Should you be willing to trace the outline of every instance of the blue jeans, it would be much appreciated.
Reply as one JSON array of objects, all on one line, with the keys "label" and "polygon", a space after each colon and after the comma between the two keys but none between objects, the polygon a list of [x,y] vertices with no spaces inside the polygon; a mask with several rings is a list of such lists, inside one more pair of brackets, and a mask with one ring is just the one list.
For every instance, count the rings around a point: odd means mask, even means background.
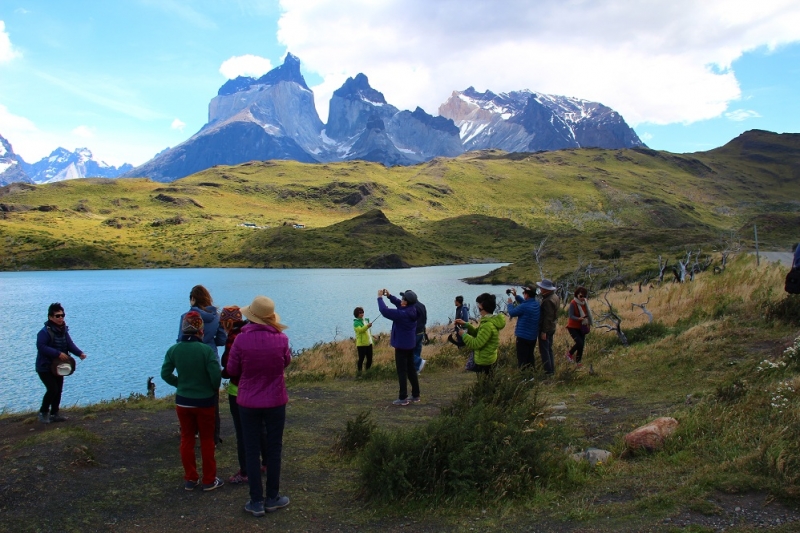
[{"label": "blue jeans", "polygon": [[251,502],[257,502],[264,501],[264,493],[261,481],[260,458],[262,433],[266,431],[266,465],[267,469],[266,478],[266,498],[276,498],[279,492],[282,446],[282,438],[285,422],[286,405],[269,408],[249,408],[239,405],[239,413],[242,425],[246,456],[246,464]]},{"label": "blue jeans", "polygon": [[546,339],[542,340],[540,335],[539,346],[540,354],[545,373],[552,376],[555,372],[554,363],[554,358],[552,348],[554,333],[544,333]]},{"label": "blue jeans", "polygon": [[421,364],[422,359],[421,354],[423,343],[424,333],[416,333],[416,344],[413,351],[413,358],[414,366],[417,372],[419,371]]}]

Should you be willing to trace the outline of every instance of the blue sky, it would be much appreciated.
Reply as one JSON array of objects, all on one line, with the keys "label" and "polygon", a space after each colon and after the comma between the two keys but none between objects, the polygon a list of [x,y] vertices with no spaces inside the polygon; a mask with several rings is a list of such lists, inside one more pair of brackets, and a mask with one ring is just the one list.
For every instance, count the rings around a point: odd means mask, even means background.
[{"label": "blue sky", "polygon": [[675,152],[692,152],[720,146],[745,130],[757,128],[780,132],[800,132],[800,2],[785,0],[670,0],[436,0],[113,0],[3,0],[0,4],[0,132],[26,161],[35,162],[57,148],[88,147],[98,159],[117,165],[125,162],[140,165],[165,148],[180,143],[206,124],[208,104],[226,79],[241,74],[257,76],[280,64],[288,50],[299,57],[323,122],[331,93],[349,77],[362,71],[389,102],[403,110],[420,106],[433,115],[453,91],[469,87],[500,92],[525,89],[598,101],[618,110],[650,147]]}]

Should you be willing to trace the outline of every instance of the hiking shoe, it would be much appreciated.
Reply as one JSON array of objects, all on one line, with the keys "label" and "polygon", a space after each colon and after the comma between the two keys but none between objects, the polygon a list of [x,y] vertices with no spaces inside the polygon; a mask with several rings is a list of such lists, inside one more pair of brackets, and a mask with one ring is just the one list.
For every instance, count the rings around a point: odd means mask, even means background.
[{"label": "hiking shoe", "polygon": [[50,422],[63,422],[68,420],[67,417],[57,414],[50,414],[49,419]]},{"label": "hiking shoe", "polygon": [[264,505],[264,501],[254,502],[251,500],[245,504],[244,509],[245,511],[250,513],[256,517],[260,517],[265,515]]},{"label": "hiking shoe", "polygon": [[263,504],[263,508],[268,512],[272,512],[289,505],[290,501],[288,497],[279,495],[274,498],[267,498]]},{"label": "hiking shoe", "polygon": [[239,471],[230,477],[228,481],[229,483],[234,484],[248,483],[248,479],[247,475],[243,473],[240,469]]},{"label": "hiking shoe", "polygon": [[424,359],[422,359],[420,365],[419,369],[417,370],[417,374],[420,374],[425,366],[427,361]]},{"label": "hiking shoe", "polygon": [[184,487],[186,491],[193,491],[199,484],[199,480],[186,480],[185,483]]},{"label": "hiking shoe", "polygon": [[47,424],[51,422],[51,420],[48,414],[46,413],[39,412],[38,415],[38,421],[42,423]]},{"label": "hiking shoe", "polygon": [[261,471],[264,475],[267,471],[267,467],[266,465],[262,465],[261,467]]},{"label": "hiking shoe", "polygon": [[418,396],[412,396],[410,400],[412,402],[417,403],[415,402],[420,402],[420,397]]},{"label": "hiking shoe", "polygon": [[211,491],[216,489],[224,485],[224,483],[220,478],[216,477],[214,481],[211,483],[205,484],[204,483],[202,487],[203,491]]},{"label": "hiking shoe", "polygon": [[574,363],[575,361],[573,355],[568,351],[566,352],[565,353],[565,357],[569,362]]},{"label": "hiking shoe", "polygon": [[392,402],[393,405],[398,406],[406,406],[410,404],[410,401],[407,399],[397,399]]}]

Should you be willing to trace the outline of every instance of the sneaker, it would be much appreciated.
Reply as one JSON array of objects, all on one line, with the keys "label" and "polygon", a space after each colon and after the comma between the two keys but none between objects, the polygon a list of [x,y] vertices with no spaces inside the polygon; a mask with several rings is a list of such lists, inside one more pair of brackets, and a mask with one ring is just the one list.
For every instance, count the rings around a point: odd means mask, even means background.
[{"label": "sneaker", "polygon": [[199,480],[186,480],[185,483],[184,487],[186,491],[193,491],[199,484]]},{"label": "sneaker", "polygon": [[264,501],[254,502],[251,500],[245,504],[244,510],[252,514],[256,517],[260,517],[265,515],[264,505]]},{"label": "sneaker", "polygon": [[217,477],[212,483],[205,484],[204,483],[202,487],[203,491],[211,491],[216,489],[224,485],[224,483],[221,479]]},{"label": "sneaker", "polygon": [[243,473],[240,469],[238,472],[233,475],[229,478],[228,482],[232,484],[237,484],[248,483],[248,479],[247,475]]},{"label": "sneaker", "polygon": [[420,374],[424,368],[426,364],[427,361],[424,359],[422,359],[420,365],[419,369],[417,370],[417,374]]},{"label": "sneaker", "polygon": [[274,498],[267,498],[263,505],[264,509],[268,512],[272,512],[289,505],[290,501],[288,497],[279,495]]},{"label": "sneaker", "polygon": [[410,400],[412,402],[417,403],[415,402],[420,402],[420,397],[418,396],[412,396]]},{"label": "sneaker", "polygon": [[267,466],[262,464],[261,469],[262,474],[265,474],[267,471]]},{"label": "sneaker", "polygon": [[57,414],[50,414],[49,419],[50,422],[63,422],[68,420],[67,417]]},{"label": "sneaker", "polygon": [[564,353],[566,358],[569,362],[574,363],[575,361],[573,355],[568,351]]},{"label": "sneaker", "polygon": [[576,363],[576,367],[579,368],[583,368],[583,367],[582,363]]},{"label": "sneaker", "polygon": [[38,415],[38,421],[42,423],[47,424],[51,422],[49,415],[46,413],[39,412]]},{"label": "sneaker", "polygon": [[392,402],[393,405],[398,406],[406,406],[410,404],[410,401],[407,399],[397,399]]}]

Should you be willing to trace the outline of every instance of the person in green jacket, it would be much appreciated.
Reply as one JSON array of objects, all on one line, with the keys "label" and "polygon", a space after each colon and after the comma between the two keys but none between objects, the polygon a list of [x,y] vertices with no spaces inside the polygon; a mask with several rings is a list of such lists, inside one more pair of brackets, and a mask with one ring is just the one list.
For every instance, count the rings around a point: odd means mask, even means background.
[{"label": "person in green jacket", "polygon": [[167,350],[161,371],[161,377],[167,383],[177,388],[176,395],[176,412],[180,423],[181,441],[179,449],[184,470],[185,489],[191,491],[200,484],[196,465],[195,444],[195,434],[199,433],[200,438],[203,476],[201,488],[205,491],[212,491],[224,484],[216,475],[215,446],[214,438],[215,422],[214,410],[215,400],[221,381],[221,368],[216,355],[210,347],[202,342],[203,336],[203,319],[197,311],[190,311],[183,317],[181,330],[182,334],[180,341]]},{"label": "person in green jacket", "polygon": [[474,372],[490,374],[497,359],[497,352],[499,345],[499,331],[505,327],[505,319],[503,315],[494,315],[497,306],[496,301],[496,296],[488,293],[483,293],[476,298],[477,307],[480,315],[479,324],[477,328],[471,324],[461,319],[456,319],[455,323],[466,328],[466,333],[459,333],[462,340],[468,349],[474,350]]},{"label": "person in green jacket", "polygon": [[369,370],[372,364],[373,350],[373,340],[370,330],[372,323],[366,318],[364,318],[364,309],[361,307],[356,307],[353,313],[355,318],[353,324],[356,335],[356,343],[358,358],[357,368],[359,375],[362,371],[366,359],[365,369]]}]

